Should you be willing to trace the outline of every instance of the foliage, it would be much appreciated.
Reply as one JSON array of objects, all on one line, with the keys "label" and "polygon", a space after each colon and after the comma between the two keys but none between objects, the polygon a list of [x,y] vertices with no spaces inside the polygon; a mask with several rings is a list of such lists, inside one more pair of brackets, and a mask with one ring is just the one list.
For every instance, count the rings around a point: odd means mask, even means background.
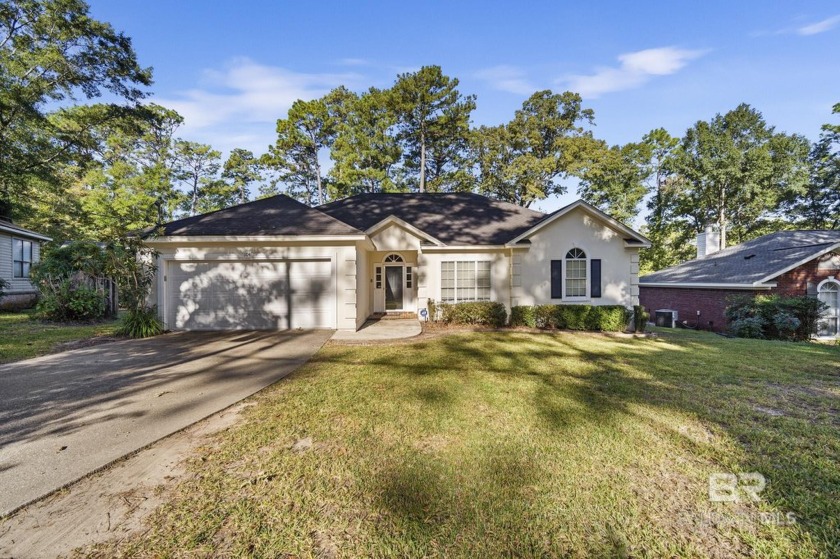
[{"label": "foliage", "polygon": [[433,302],[429,307],[431,316],[433,320],[447,324],[460,324],[485,325],[499,328],[505,326],[507,319],[507,313],[505,307],[502,303],[486,301],[479,302],[447,303],[441,302],[437,303]]},{"label": "foliage", "polygon": [[186,197],[181,201],[180,208],[187,216],[193,216],[200,212],[206,212],[224,208],[227,196],[224,183],[218,180],[218,173],[221,167],[221,153],[208,145],[184,140],[176,140],[173,149],[174,162],[173,171],[174,178],[186,187]]},{"label": "foliage", "polygon": [[760,295],[753,298],[745,296],[730,298],[726,311],[726,316],[730,330],[734,335],[742,337],[797,341],[808,340],[815,333],[818,320],[826,305],[813,297],[789,297],[777,295]]},{"label": "foliage", "polygon": [[150,308],[138,309],[127,312],[121,318],[120,324],[116,331],[117,335],[133,338],[145,338],[154,336],[164,333],[163,325],[158,317],[157,307],[148,307]]},{"label": "foliage", "polygon": [[0,278],[0,300],[5,294],[5,290],[9,288],[10,286],[9,282],[2,278]]},{"label": "foliage", "polygon": [[231,152],[223,167],[221,177],[228,187],[229,194],[227,199],[218,202],[218,206],[225,207],[245,203],[250,199],[249,189],[251,185],[262,180],[262,166],[251,151],[240,148],[235,148]]},{"label": "foliage", "polygon": [[482,126],[472,133],[472,142],[479,172],[478,191],[491,197],[527,207],[535,201],[554,195],[565,193],[566,189],[559,181],[581,170],[584,162],[591,158],[593,151],[600,149],[602,144],[594,140],[584,126],[594,121],[594,111],[583,108],[580,95],[570,92],[558,94],[545,90],[534,93],[515,114],[511,123],[493,127]]},{"label": "foliage", "polygon": [[644,143],[629,143],[623,146],[603,147],[595,151],[586,169],[581,172],[578,194],[581,198],[622,222],[629,223],[637,216],[640,204],[649,191],[646,181],[650,173],[646,165],[651,158],[650,147]]},{"label": "foliage", "polygon": [[523,326],[550,329],[583,330],[592,331],[625,331],[630,312],[624,307],[619,305],[541,305],[539,306],[518,306],[512,308],[510,325],[514,327]]},{"label": "foliage", "polygon": [[388,95],[389,106],[396,118],[397,138],[402,148],[402,168],[407,183],[419,192],[472,190],[472,177],[466,170],[469,166],[469,126],[471,113],[476,107],[474,95],[463,95],[458,91],[459,79],[444,75],[439,66],[425,66],[415,72],[400,74]]},{"label": "foliage", "polygon": [[86,135],[84,128],[63,125],[65,121],[51,119],[47,110],[68,99],[75,100],[79,95],[91,100],[105,92],[134,104],[146,94],[141,88],[151,84],[151,70],[139,67],[129,38],[115,31],[110,25],[90,17],[88,5],[81,0],[8,0],[0,4],[0,116],[0,198],[4,203],[3,213],[14,214],[25,210],[40,195],[34,184],[54,185],[54,169],[74,155]]},{"label": "foliage", "polygon": [[635,305],[633,311],[634,331],[638,333],[642,333],[646,330],[650,317],[650,313],[646,311],[644,307],[640,305]]}]

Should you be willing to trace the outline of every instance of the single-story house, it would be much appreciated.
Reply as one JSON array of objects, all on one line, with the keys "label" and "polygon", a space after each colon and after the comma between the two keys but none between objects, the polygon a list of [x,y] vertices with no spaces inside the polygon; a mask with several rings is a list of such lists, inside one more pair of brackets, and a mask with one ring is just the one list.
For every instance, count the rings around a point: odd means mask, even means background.
[{"label": "single-story house", "polygon": [[797,231],[780,231],[718,251],[718,234],[708,229],[698,237],[698,257],[685,263],[643,276],[640,280],[640,302],[652,313],[660,309],[677,311],[677,320],[691,326],[720,331],[726,328],[725,310],[729,298],[736,295],[778,294],[788,296],[816,296],[828,305],[829,310],[820,322],[818,336],[823,337],[837,337],[840,312],[838,297],[840,290],[840,231],[831,230]]},{"label": "single-story house", "polygon": [[39,261],[42,243],[52,241],[49,237],[18,226],[10,221],[0,218],[0,278],[9,285],[5,290],[5,295],[0,301],[0,308],[19,308],[31,305],[37,297],[38,291],[29,278],[31,265]]},{"label": "single-story house", "polygon": [[376,313],[421,313],[429,299],[453,303],[469,301],[498,301],[507,306],[560,303],[616,304],[630,306],[638,302],[638,251],[651,245],[645,237],[581,200],[548,214],[470,193],[383,194],[359,194],[314,208],[280,195],[161,225],[145,242],[157,252],[157,278],[152,297],[167,328],[179,330],[322,328],[356,330]]}]

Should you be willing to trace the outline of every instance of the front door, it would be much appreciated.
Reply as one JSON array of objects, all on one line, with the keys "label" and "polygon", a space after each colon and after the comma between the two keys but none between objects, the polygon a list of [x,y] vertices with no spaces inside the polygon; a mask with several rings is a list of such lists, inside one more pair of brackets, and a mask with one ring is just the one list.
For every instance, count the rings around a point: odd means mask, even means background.
[{"label": "front door", "polygon": [[403,266],[386,266],[385,305],[386,310],[398,310],[403,309]]}]

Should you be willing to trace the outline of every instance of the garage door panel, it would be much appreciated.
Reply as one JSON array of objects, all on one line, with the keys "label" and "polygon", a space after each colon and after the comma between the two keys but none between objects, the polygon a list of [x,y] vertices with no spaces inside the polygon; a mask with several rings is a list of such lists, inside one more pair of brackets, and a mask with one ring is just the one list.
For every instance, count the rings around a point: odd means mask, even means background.
[{"label": "garage door panel", "polygon": [[196,330],[249,329],[332,328],[335,303],[335,290],[331,262],[326,260],[289,261],[206,261],[170,262],[167,285],[170,297],[168,304],[169,328]]}]

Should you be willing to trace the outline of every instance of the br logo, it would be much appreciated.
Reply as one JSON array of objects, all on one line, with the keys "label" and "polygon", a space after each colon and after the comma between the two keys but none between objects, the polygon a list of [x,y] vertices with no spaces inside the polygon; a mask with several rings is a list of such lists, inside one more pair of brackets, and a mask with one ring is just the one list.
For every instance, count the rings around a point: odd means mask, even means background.
[{"label": "br logo", "polygon": [[748,499],[754,501],[760,501],[759,493],[764,490],[766,483],[765,477],[762,474],[755,472],[737,474],[727,473],[717,473],[709,475],[709,500],[715,502],[739,502],[744,496]]}]

